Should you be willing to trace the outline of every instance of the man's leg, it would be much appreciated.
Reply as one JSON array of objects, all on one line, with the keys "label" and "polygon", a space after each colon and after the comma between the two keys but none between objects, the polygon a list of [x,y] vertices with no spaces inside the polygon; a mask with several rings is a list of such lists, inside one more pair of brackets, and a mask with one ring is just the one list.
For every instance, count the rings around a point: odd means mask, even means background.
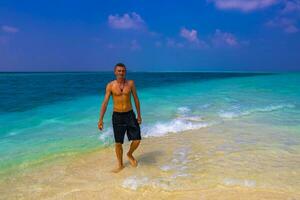
[{"label": "man's leg", "polygon": [[120,171],[124,168],[123,161],[123,152],[122,143],[115,143],[115,150],[118,161],[118,167],[115,169],[111,171],[116,173]]},{"label": "man's leg", "polygon": [[131,143],[130,148],[127,154],[128,157],[131,165],[134,167],[138,166],[137,165],[137,160],[133,157],[132,153],[136,150],[140,143],[140,140],[133,140]]}]

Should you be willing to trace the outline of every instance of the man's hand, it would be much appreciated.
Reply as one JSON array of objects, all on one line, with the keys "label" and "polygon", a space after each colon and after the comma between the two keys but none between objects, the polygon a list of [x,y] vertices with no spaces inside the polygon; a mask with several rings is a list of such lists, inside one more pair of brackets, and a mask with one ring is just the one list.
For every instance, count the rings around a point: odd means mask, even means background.
[{"label": "man's hand", "polygon": [[142,119],[141,116],[139,116],[137,117],[137,121],[140,125],[142,123]]},{"label": "man's hand", "polygon": [[103,120],[99,120],[98,125],[98,127],[102,132],[103,128]]}]

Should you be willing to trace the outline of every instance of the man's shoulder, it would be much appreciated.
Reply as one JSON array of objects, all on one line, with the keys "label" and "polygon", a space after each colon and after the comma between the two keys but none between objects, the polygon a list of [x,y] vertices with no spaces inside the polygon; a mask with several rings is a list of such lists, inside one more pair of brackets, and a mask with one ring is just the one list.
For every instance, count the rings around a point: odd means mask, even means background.
[{"label": "man's shoulder", "polygon": [[130,85],[134,84],[134,80],[127,80]]},{"label": "man's shoulder", "polygon": [[109,82],[108,82],[106,86],[108,87],[112,87],[112,85],[113,85],[115,81],[114,80]]}]

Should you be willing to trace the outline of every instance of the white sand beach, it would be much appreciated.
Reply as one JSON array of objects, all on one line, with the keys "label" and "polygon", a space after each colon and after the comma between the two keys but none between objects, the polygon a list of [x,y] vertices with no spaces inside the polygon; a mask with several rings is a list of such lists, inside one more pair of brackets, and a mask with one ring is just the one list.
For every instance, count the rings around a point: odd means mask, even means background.
[{"label": "white sand beach", "polygon": [[[232,121],[210,127],[171,134],[161,137],[144,138],[134,155],[139,163],[137,168],[131,167],[126,156],[129,145],[128,141],[123,144],[125,168],[117,174],[110,172],[117,164],[113,146],[98,150],[74,157],[40,165],[29,171],[2,179],[0,185],[1,199],[109,199],[240,199],[288,199],[292,200],[300,199],[300,145],[290,145],[288,149],[280,144],[288,142],[292,143],[292,136],[288,141],[281,132],[274,134],[272,127],[265,127],[239,121]],[[295,135],[295,140],[299,140],[299,136]]]}]

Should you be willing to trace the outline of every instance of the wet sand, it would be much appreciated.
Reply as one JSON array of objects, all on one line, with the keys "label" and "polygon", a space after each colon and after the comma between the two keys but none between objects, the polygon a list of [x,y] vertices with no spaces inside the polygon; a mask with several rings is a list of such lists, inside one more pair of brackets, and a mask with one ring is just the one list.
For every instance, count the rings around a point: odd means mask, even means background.
[{"label": "wet sand", "polygon": [[287,137],[286,133],[270,127],[238,121],[234,121],[201,129],[169,134],[162,137],[143,138],[139,147],[134,154],[139,163],[137,169],[131,166],[126,156],[130,143],[125,142],[123,152],[125,167],[122,171],[116,174],[110,171],[115,168],[117,163],[113,146],[87,153],[71,158],[42,165],[33,170],[2,178],[0,182],[0,199],[111,199],[231,199],[287,199],[292,200],[300,199],[300,156],[299,135],[295,134]]}]

